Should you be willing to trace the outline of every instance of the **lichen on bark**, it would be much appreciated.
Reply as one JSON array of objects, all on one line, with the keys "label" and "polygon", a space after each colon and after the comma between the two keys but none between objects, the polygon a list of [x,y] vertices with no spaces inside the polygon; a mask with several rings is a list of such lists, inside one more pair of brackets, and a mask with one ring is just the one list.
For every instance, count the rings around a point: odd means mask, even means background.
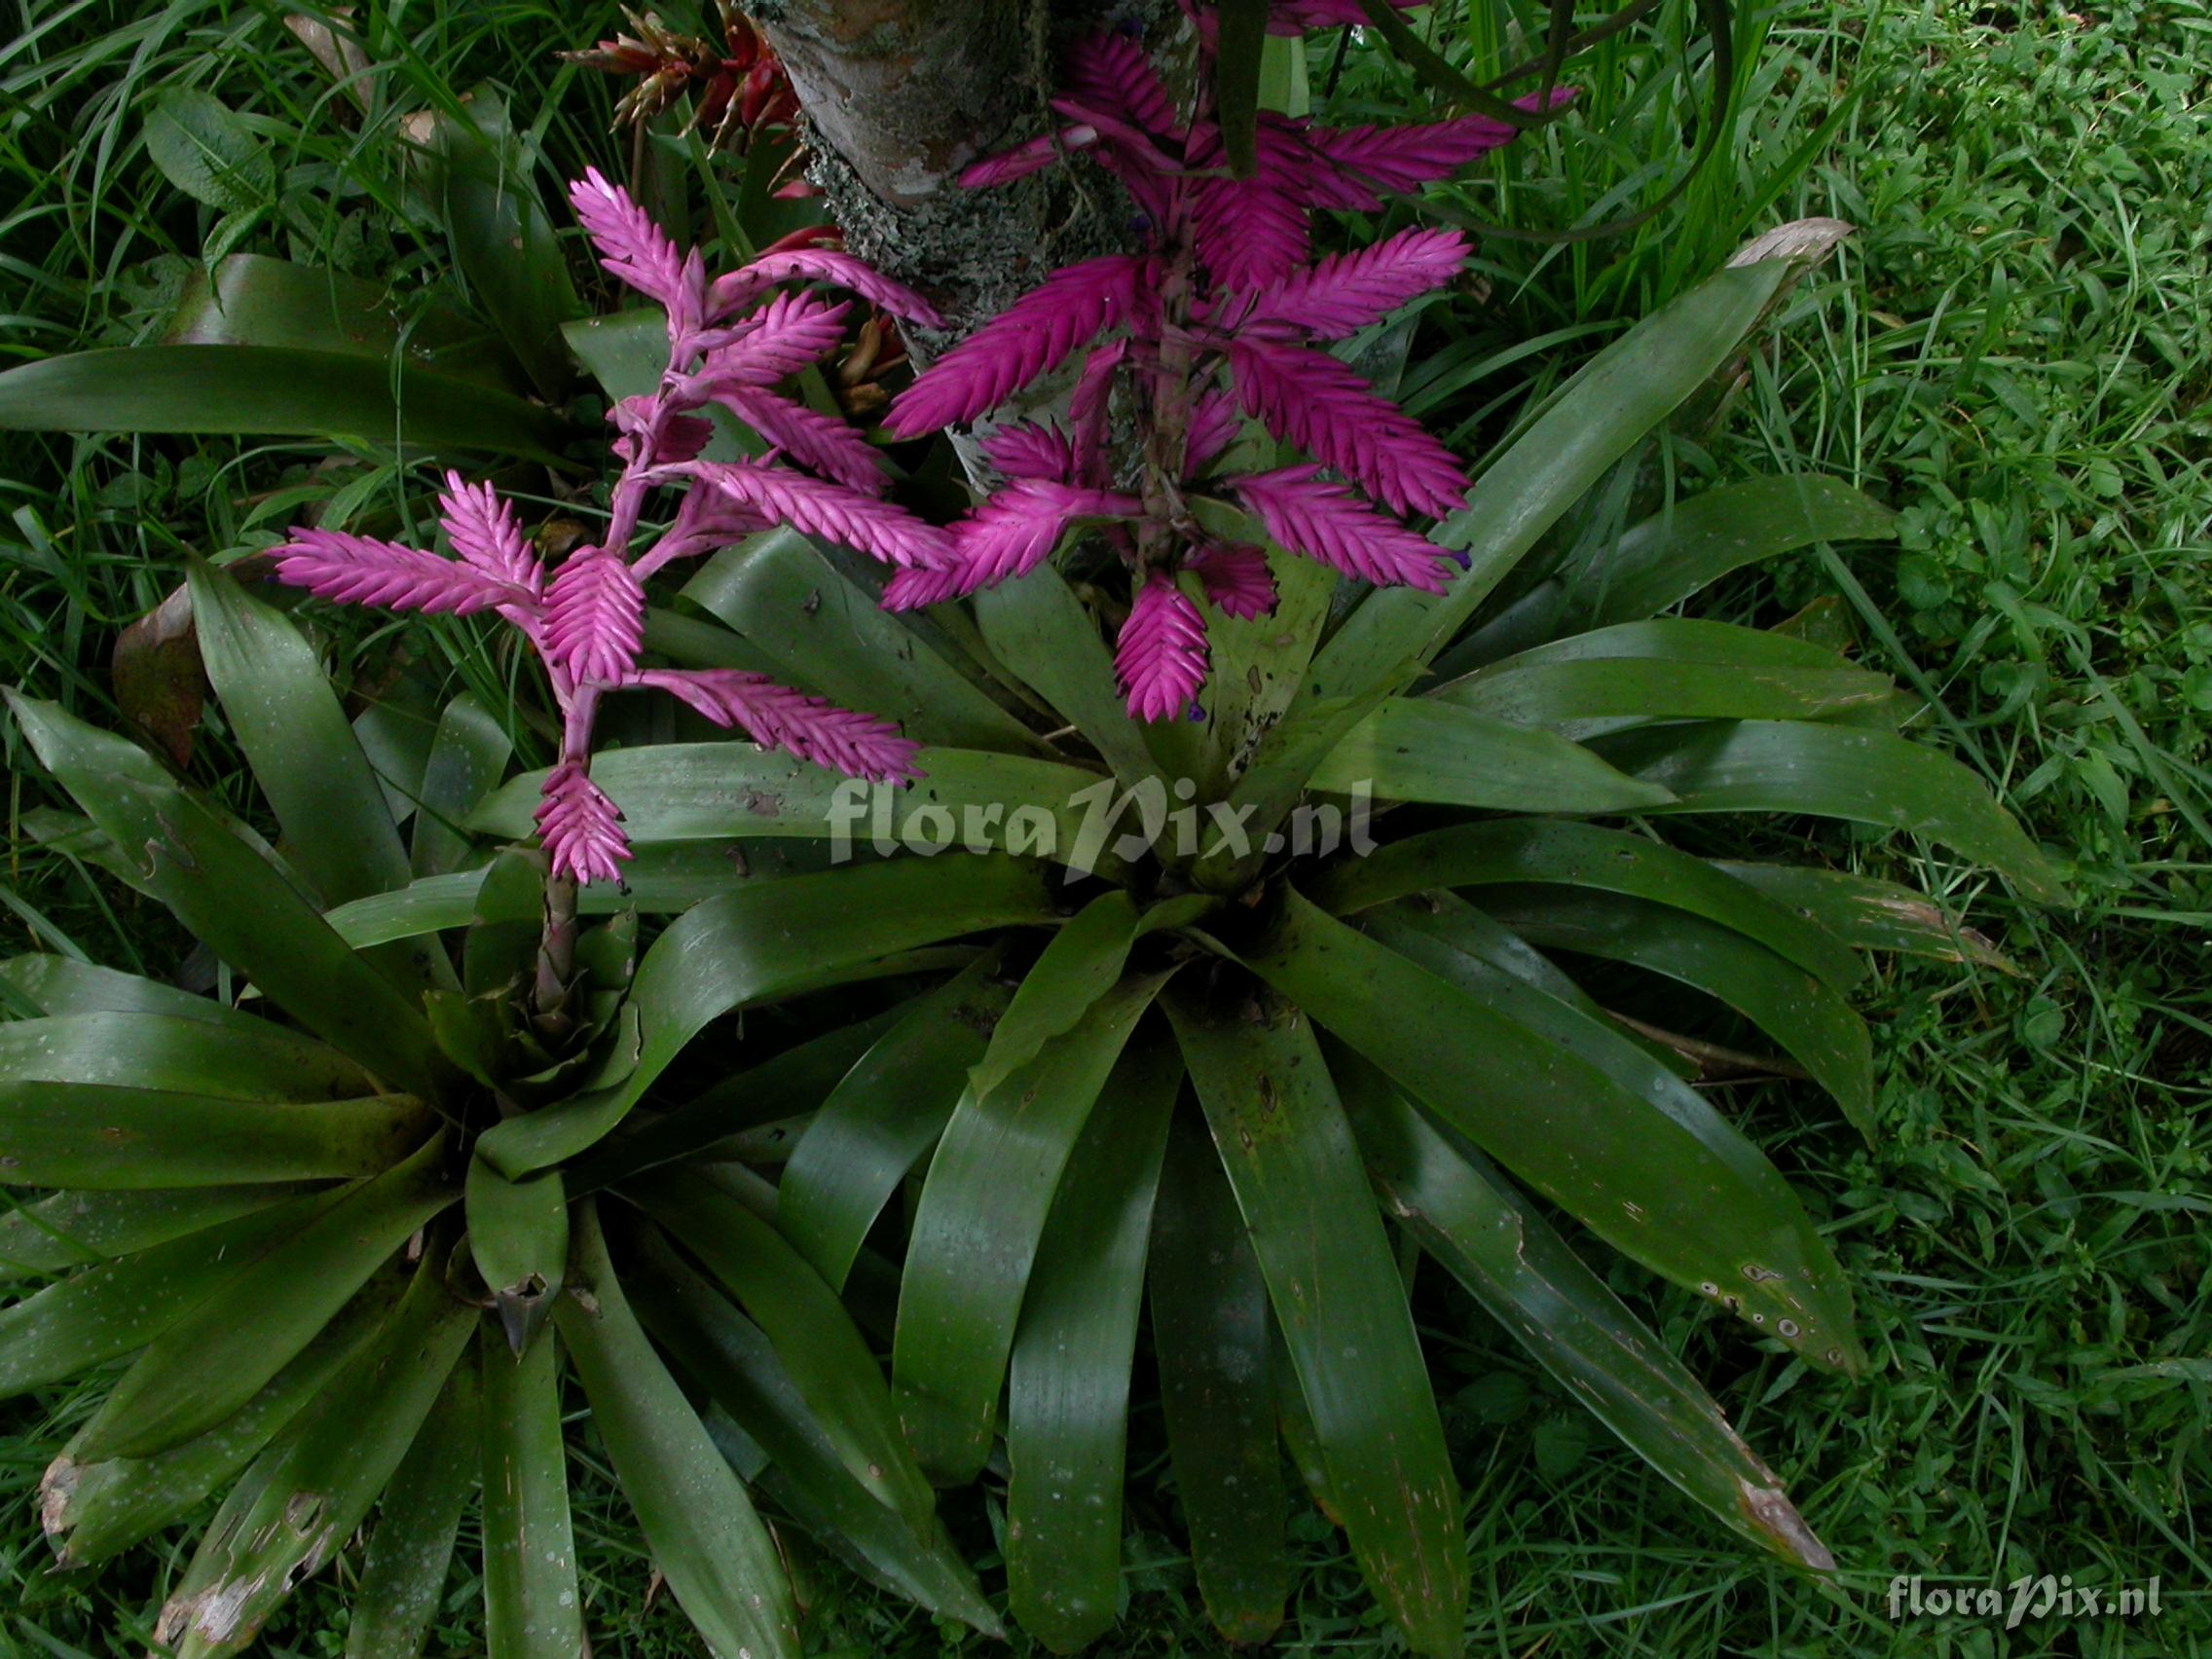
[{"label": "lichen on bark", "polygon": [[924,359],[974,328],[1061,265],[1138,244],[1126,197],[1096,169],[1052,168],[1003,188],[974,193],[958,187],[957,174],[970,163],[1047,129],[1057,51],[1071,38],[1101,28],[1136,24],[1152,39],[1169,39],[1181,26],[1173,0],[758,0],[752,13],[785,62],[801,104],[810,178],[823,188],[851,251],[927,294],[947,317],[946,331],[920,331],[912,342]]}]

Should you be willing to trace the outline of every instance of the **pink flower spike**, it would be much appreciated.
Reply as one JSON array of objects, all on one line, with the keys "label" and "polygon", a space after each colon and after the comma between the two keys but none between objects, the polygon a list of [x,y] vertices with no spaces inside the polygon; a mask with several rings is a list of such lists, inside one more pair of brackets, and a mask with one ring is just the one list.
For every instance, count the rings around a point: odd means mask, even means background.
[{"label": "pink flower spike", "polygon": [[1131,716],[1151,722],[1182,717],[1206,680],[1208,665],[1203,615],[1166,573],[1154,570],[1133,597],[1130,611],[1119,634],[1114,664]]},{"label": "pink flower spike", "polygon": [[879,603],[882,609],[895,612],[914,609],[950,602],[973,590],[966,580],[964,572],[956,568],[940,569],[905,569],[897,571],[886,585]]},{"label": "pink flower spike", "polygon": [[1050,556],[1072,524],[1083,518],[1129,518],[1144,510],[1138,498],[1034,479],[1021,479],[1008,485],[952,529],[952,540],[967,592],[1024,574]]},{"label": "pink flower spike", "polygon": [[1358,251],[1332,256],[1280,279],[1260,294],[1240,324],[1286,323],[1321,339],[1343,339],[1377,321],[1418,296],[1448,284],[1461,268],[1467,251],[1467,240],[1457,232],[1413,228]]},{"label": "pink flower spike", "polygon": [[535,595],[541,591],[543,577],[539,560],[524,536],[511,504],[502,500],[489,484],[467,484],[457,471],[448,470],[438,502],[443,530],[461,559],[493,579],[520,587]]},{"label": "pink flower spike", "polygon": [[828,302],[812,294],[778,294],[757,312],[738,324],[713,330],[702,338],[704,353],[698,370],[679,383],[675,399],[681,405],[695,405],[725,385],[770,387],[816,362],[842,342],[850,302]]},{"label": "pink flower spike", "polygon": [[906,286],[878,273],[861,259],[836,250],[809,246],[766,252],[739,270],[716,279],[707,292],[706,314],[710,319],[727,316],[782,281],[822,280],[842,287],[902,319],[930,327],[942,326],[942,317],[926,300]]},{"label": "pink flower spike", "polygon": [[[1276,34],[1294,34],[1325,28],[1367,25],[1368,19],[1360,0],[1274,0],[1270,8],[1269,32]],[[1410,10],[1428,1],[1424,0],[1389,0],[1392,6],[1400,10]]]},{"label": "pink flower spike", "polygon": [[1065,58],[1064,90],[1079,102],[1116,116],[1156,137],[1174,138],[1181,132],[1171,99],[1142,44],[1118,31],[1105,31],[1088,36],[1070,48]]},{"label": "pink flower spike", "polygon": [[632,671],[643,643],[645,593],[637,576],[623,557],[600,548],[584,547],[568,557],[557,572],[547,595],[544,656],[578,680],[617,684]]},{"label": "pink flower spike", "polygon": [[772,462],[744,461],[724,463],[695,461],[687,470],[744,506],[803,533],[839,542],[896,566],[941,570],[953,561],[953,549],[945,534],[894,504]]},{"label": "pink flower spike", "polygon": [[972,164],[959,174],[957,182],[964,188],[979,190],[993,188],[1042,170],[1053,165],[1064,151],[1084,148],[1097,141],[1096,129],[1074,125],[1056,133],[1045,133],[1013,149]]},{"label": "pink flower spike", "polygon": [[1264,523],[1270,535],[1284,547],[1378,585],[1407,585],[1431,593],[1442,593],[1448,584],[1444,551],[1423,536],[1375,511],[1343,485],[1322,479],[1316,466],[1298,466],[1228,480],[1228,488]]},{"label": "pink flower spike", "polygon": [[291,540],[272,550],[278,578],[332,602],[395,609],[464,615],[501,605],[535,614],[537,597],[532,589],[491,576],[467,563],[446,559],[430,551],[349,534],[310,528],[294,528]]},{"label": "pink flower spike", "polygon": [[1207,600],[1226,615],[1237,620],[1248,620],[1271,613],[1277,604],[1277,589],[1264,550],[1250,544],[1215,541],[1205,544],[1184,560],[1183,568],[1200,576]]},{"label": "pink flower spike", "polygon": [[1227,450],[1241,433],[1242,425],[1234,395],[1226,390],[1213,389],[1200,394],[1194,402],[1188,423],[1183,475],[1186,482]]},{"label": "pink flower spike", "polygon": [[[1309,128],[1306,138],[1311,150],[1334,167],[1384,192],[1415,193],[1427,184],[1450,176],[1480,156],[1511,142],[1517,134],[1514,128],[1487,116],[1470,115],[1444,122],[1406,126],[1370,126],[1348,129]],[[1572,88],[1556,88],[1547,107],[1555,108],[1574,100]],[[1359,191],[1364,201],[1327,201],[1323,205],[1375,206],[1373,194]],[[1518,107],[1533,112],[1547,106],[1534,95],[1515,100]],[[1331,168],[1317,169],[1316,178],[1328,178]]]},{"label": "pink flower spike", "polygon": [[993,466],[1010,479],[1041,479],[1066,484],[1073,482],[1077,463],[1069,435],[1055,424],[1024,422],[999,427],[981,440],[983,454]]},{"label": "pink flower spike", "polygon": [[1414,419],[1382,397],[1341,359],[1278,340],[1243,335],[1229,342],[1230,363],[1242,407],[1275,434],[1349,477],[1395,511],[1444,515],[1457,509],[1471,485],[1447,450]]},{"label": "pink flower spike", "polygon": [[672,241],[623,189],[610,183],[594,166],[570,186],[570,200],[576,214],[594,243],[603,265],[610,274],[675,312],[683,303],[683,260]]},{"label": "pink flower spike", "polygon": [[632,857],[616,807],[576,762],[566,762],[552,769],[542,787],[542,798],[534,816],[554,874],[584,884],[620,882],[620,865]]},{"label": "pink flower spike", "polygon": [[795,463],[871,497],[887,493],[890,481],[875,449],[853,426],[762,389],[731,387],[719,392],[716,399]]},{"label": "pink flower spike", "polygon": [[1220,173],[1190,181],[1195,203],[1192,227],[1199,259],[1218,283],[1237,292],[1252,292],[1305,264],[1309,255],[1309,182],[1315,169],[1299,129],[1282,116],[1263,110],[1256,135],[1257,168],[1253,177],[1241,180],[1227,175],[1227,157],[1217,129],[1209,125],[1197,130],[1191,148],[1191,166]]},{"label": "pink flower spike", "polygon": [[637,676],[633,683],[666,690],[717,724],[741,728],[763,748],[778,749],[848,776],[888,783],[908,783],[920,776],[913,763],[920,746],[901,735],[895,722],[845,709],[778,685],[761,675],[730,670],[648,671]]},{"label": "pink flower spike", "polygon": [[1107,329],[1125,322],[1157,278],[1152,262],[1137,255],[1112,255],[1062,268],[925,370],[894,402],[883,424],[886,430],[903,438],[973,421],[1063,361],[1069,354]]}]

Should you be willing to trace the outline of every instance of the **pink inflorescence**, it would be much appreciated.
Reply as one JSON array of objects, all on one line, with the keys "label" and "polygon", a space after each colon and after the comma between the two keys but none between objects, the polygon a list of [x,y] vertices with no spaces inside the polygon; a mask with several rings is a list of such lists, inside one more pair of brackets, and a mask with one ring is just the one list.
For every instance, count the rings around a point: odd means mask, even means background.
[{"label": "pink inflorescence", "polygon": [[[578,547],[549,573],[507,501],[449,472],[439,521],[455,556],[326,530],[299,529],[275,553],[279,578],[339,602],[458,614],[493,609],[522,632],[542,660],[565,724],[561,758],[545,780],[536,819],[553,872],[580,883],[616,881],[630,851],[616,805],[589,777],[592,728],[600,699],[610,690],[658,689],[757,743],[853,776],[897,783],[913,779],[916,749],[890,721],[839,708],[745,672],[642,668],[646,577],[671,561],[705,554],[780,524],[851,546],[909,575],[940,575],[956,561],[949,537],[886,499],[889,480],[874,451],[853,430],[784,396],[779,386],[839,345],[850,306],[783,285],[830,281],[905,319],[937,322],[927,303],[841,251],[809,244],[774,249],[741,270],[710,280],[698,252],[682,253],[638,205],[595,170],[571,186],[571,201],[606,268],[667,313],[668,363],[654,393],[622,400],[609,415],[621,469],[612,490],[608,530],[599,544]],[[713,428],[697,412],[712,404],[726,408],[769,444],[766,459],[714,462],[701,458]],[[670,525],[656,536],[639,535],[645,500],[660,486],[683,490]]]},{"label": "pink inflorescence", "polygon": [[[1208,672],[1203,601],[1234,619],[1266,614],[1276,598],[1265,552],[1208,530],[1207,502],[1248,515],[1280,546],[1368,581],[1442,591],[1450,556],[1403,520],[1456,511],[1470,486],[1462,468],[1434,437],[1318,344],[1345,339],[1456,276],[1468,248],[1458,232],[1410,229],[1355,252],[1311,259],[1313,209],[1379,209],[1382,193],[1418,190],[1512,138],[1513,128],[1480,115],[1415,127],[1334,129],[1263,111],[1252,178],[1233,177],[1203,74],[1191,110],[1179,111],[1139,41],[1118,31],[1089,38],[1068,55],[1054,131],[969,168],[962,182],[986,188],[1078,156],[1112,173],[1141,211],[1149,251],[1092,259],[1058,271],[933,364],[894,404],[884,424],[897,436],[975,422],[1084,350],[1064,424],[1013,423],[988,434],[982,453],[1011,481],[953,529],[951,565],[900,573],[884,596],[891,607],[936,604],[1034,569],[1073,528],[1096,526],[1131,569],[1131,604],[1115,661],[1132,715],[1151,720],[1191,712]],[[1134,384],[1147,478],[1140,494],[1110,490],[1106,413],[1117,378]],[[1221,468],[1247,418],[1317,462],[1246,476]],[[1364,19],[1357,0],[1276,0],[1269,24],[1278,34]],[[1211,7],[1186,5],[1209,53],[1214,39]]]}]

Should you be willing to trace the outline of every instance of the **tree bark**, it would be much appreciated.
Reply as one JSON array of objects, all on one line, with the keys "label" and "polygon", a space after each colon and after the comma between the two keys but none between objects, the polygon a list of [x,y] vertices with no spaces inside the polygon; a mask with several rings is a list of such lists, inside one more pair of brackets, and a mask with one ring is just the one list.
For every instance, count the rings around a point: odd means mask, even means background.
[{"label": "tree bark", "polygon": [[966,191],[956,177],[968,164],[1045,129],[1057,51],[1073,36],[1133,20],[1158,25],[1177,17],[1171,0],[757,0],[750,11],[787,66],[803,110],[812,179],[824,189],[851,251],[925,293],[948,318],[944,334],[924,331],[915,344],[925,355],[973,329],[1060,265],[1134,245],[1127,201],[1093,169],[1051,168],[997,190]]}]

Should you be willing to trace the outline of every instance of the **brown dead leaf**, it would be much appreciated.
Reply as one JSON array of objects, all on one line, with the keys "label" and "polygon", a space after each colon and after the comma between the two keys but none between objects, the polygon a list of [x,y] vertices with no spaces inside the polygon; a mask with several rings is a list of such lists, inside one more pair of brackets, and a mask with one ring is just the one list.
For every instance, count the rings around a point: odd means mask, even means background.
[{"label": "brown dead leaf", "polygon": [[181,770],[191,765],[195,731],[202,715],[206,689],[188,589],[180,584],[154,609],[126,628],[118,638],[111,659],[111,678],[120,712]]}]

